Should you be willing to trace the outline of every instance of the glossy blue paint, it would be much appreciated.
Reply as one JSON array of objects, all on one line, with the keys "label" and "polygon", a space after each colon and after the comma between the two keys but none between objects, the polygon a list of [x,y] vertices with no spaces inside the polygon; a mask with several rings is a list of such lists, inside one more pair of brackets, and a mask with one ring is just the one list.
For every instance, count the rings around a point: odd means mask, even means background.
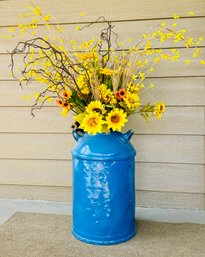
[{"label": "glossy blue paint", "polygon": [[88,133],[80,134],[75,131],[73,132],[74,138],[78,141],[72,152],[73,158],[73,226],[72,231],[74,236],[80,240],[87,243],[103,245],[116,244],[127,241],[134,236],[136,232],[135,225],[135,183],[134,179],[135,167],[135,159],[136,152],[129,140],[134,132],[129,131],[124,134],[117,132],[106,134],[89,135]]}]

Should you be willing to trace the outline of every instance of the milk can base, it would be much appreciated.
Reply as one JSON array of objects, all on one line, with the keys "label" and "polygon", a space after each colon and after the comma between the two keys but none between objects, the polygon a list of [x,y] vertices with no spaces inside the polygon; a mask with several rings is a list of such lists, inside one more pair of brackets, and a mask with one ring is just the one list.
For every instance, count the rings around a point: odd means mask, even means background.
[{"label": "milk can base", "polygon": [[81,236],[76,233],[74,232],[76,231],[72,230],[72,234],[79,240],[86,243],[90,244],[101,245],[110,245],[119,244],[127,241],[134,237],[136,234],[136,229],[134,229],[134,231],[132,233],[125,237],[119,239],[115,239],[105,240],[104,239],[100,240],[91,239],[85,238]]}]

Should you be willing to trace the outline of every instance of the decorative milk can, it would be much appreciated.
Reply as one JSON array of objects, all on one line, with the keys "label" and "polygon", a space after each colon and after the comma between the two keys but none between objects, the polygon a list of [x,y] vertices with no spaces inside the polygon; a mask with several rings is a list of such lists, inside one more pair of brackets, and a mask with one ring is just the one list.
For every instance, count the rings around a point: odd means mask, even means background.
[{"label": "decorative milk can", "polygon": [[73,135],[77,143],[72,152],[73,158],[73,225],[72,232],[75,237],[80,240],[87,243],[103,245],[116,244],[127,241],[136,234],[135,221],[135,163],[134,158],[137,152],[129,141],[133,134],[132,130],[124,134],[117,132],[112,132],[109,134],[100,133],[95,135],[91,134],[80,134],[76,131],[73,131]]}]

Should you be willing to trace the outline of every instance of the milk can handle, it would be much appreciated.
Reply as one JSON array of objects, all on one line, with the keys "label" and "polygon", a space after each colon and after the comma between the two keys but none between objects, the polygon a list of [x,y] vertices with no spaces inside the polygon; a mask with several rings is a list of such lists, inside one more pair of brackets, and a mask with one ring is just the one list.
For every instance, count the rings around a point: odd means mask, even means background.
[{"label": "milk can handle", "polygon": [[129,141],[133,135],[134,133],[134,131],[131,130],[127,131],[124,135],[123,133],[123,138]]},{"label": "milk can handle", "polygon": [[73,129],[72,133],[75,140],[78,141],[79,139],[83,137],[84,134],[85,133],[78,129],[74,130]]}]

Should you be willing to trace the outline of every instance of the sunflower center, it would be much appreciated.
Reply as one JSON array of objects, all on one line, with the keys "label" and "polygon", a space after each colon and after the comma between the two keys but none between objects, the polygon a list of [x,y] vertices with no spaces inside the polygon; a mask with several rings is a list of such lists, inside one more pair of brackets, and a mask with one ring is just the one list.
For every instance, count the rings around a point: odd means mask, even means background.
[{"label": "sunflower center", "polygon": [[111,117],[111,121],[114,123],[118,123],[120,119],[119,115],[112,115]]},{"label": "sunflower center", "polygon": [[94,108],[93,111],[94,111],[101,114],[102,112],[103,111],[99,108]]},{"label": "sunflower center", "polygon": [[129,103],[133,104],[131,103],[135,103],[135,99],[131,98],[128,99]]},{"label": "sunflower center", "polygon": [[92,127],[94,127],[98,124],[97,123],[95,118],[90,118],[88,121],[88,125]]},{"label": "sunflower center", "polygon": [[159,108],[160,112],[163,112],[163,106],[161,104]]}]

